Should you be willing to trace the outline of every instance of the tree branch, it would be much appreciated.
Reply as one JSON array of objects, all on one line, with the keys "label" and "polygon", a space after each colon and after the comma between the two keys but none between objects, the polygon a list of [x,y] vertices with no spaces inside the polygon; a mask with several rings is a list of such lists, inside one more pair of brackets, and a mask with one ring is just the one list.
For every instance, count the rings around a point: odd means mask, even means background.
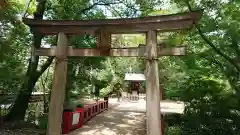
[{"label": "tree branch", "polygon": [[240,58],[240,51],[236,38],[234,38],[231,34],[230,38],[231,36],[231,43],[235,50],[236,54],[236,61],[239,62]]},{"label": "tree branch", "polygon": [[46,0],[37,0],[38,4],[39,3],[37,7],[36,12],[34,14],[34,19],[42,19],[45,11],[46,6],[45,8],[46,2]]},{"label": "tree branch", "polygon": [[115,16],[120,16],[118,17],[122,18],[124,17],[120,14],[122,13],[119,13],[116,9],[112,7],[108,7],[109,10],[112,10],[113,14],[115,14]]},{"label": "tree branch", "polygon": [[54,58],[55,57],[48,57],[47,61],[42,65],[40,70],[38,71],[37,72],[37,77],[40,77],[45,70],[50,66]]},{"label": "tree branch", "polygon": [[32,2],[32,0],[29,0],[28,4],[27,2],[27,6],[24,14],[23,15],[24,19],[26,17],[28,9],[29,9],[30,5]]},{"label": "tree branch", "polygon": [[[232,59],[228,56],[225,54],[219,49],[205,36],[200,28],[197,24],[195,24],[199,34],[204,41],[218,54],[228,61],[228,62],[234,66],[239,73],[240,71],[240,67],[235,63],[233,59]],[[189,1],[186,2],[189,10],[190,11],[192,11],[192,9],[189,2]]]},{"label": "tree branch", "polygon": [[92,5],[88,7],[81,10],[80,13],[84,13],[89,10],[93,9],[94,7],[99,5],[108,6],[115,4],[119,4],[123,2],[120,1],[116,2],[107,2],[107,3],[103,1],[98,2],[92,4]]}]

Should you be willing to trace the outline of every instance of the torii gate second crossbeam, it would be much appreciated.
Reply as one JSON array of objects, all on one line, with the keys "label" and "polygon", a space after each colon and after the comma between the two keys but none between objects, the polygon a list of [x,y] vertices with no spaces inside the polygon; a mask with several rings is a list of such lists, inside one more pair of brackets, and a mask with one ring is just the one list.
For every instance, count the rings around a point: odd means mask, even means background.
[{"label": "torii gate second crossbeam", "polygon": [[[56,48],[51,48],[47,49],[43,48],[35,48],[33,51],[35,55],[42,56],[56,56],[56,62],[53,80],[50,104],[48,116],[49,120],[47,132],[48,135],[61,135],[61,129],[63,105],[65,94],[65,89],[67,73],[67,60],[68,56],[86,56],[84,57],[94,56],[139,57],[146,57],[146,80],[147,102],[147,135],[161,135],[161,122],[160,124],[161,115],[159,105],[160,100],[159,93],[159,80],[157,58],[158,56],[184,55],[185,51],[184,47],[168,48],[163,48],[157,47],[157,32],[174,31],[176,30],[189,29],[199,20],[202,14],[202,10],[194,11],[176,14],[146,17],[125,19],[115,19],[93,20],[45,20],[23,19],[24,23],[30,27],[33,33],[39,34],[44,36],[49,35],[58,35],[58,40]],[[116,33],[122,34],[127,33],[146,33],[146,47],[130,48],[111,48],[111,35]],[[80,49],[68,47],[70,44],[69,37],[73,35],[84,35],[86,34],[90,34],[97,37],[97,48],[90,49],[86,48]]]}]

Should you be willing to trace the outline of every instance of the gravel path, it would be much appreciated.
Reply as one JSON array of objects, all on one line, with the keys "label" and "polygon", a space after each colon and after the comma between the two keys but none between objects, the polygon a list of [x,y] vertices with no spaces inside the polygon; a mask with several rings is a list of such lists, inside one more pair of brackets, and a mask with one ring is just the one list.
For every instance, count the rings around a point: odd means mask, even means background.
[{"label": "gravel path", "polygon": [[109,104],[110,109],[98,115],[94,118],[88,122],[80,129],[74,131],[69,134],[70,135],[145,135],[145,105],[140,102],[135,103],[133,102],[127,102],[121,101],[123,102],[118,103],[114,100],[110,100],[109,102],[110,106]]}]

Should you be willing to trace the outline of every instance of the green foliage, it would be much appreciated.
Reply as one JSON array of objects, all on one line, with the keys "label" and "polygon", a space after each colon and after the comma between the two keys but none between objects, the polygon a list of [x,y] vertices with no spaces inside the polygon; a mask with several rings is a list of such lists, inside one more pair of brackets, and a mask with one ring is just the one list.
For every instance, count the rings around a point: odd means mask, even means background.
[{"label": "green foliage", "polygon": [[[221,135],[226,134],[239,134],[239,131],[237,129],[240,123],[239,119],[235,119],[239,114],[236,108],[238,105],[237,101],[231,93],[224,91],[224,86],[215,81],[200,78],[192,77],[184,86],[178,93],[180,100],[185,102],[187,106],[186,107],[185,114],[181,117],[182,121],[181,125],[183,130],[181,130],[182,134],[193,134],[200,135],[206,133],[214,135],[217,134]],[[236,127],[236,129],[233,128]]]},{"label": "green foliage", "polygon": [[1,9],[0,14],[0,25],[1,23],[0,30],[0,93],[9,93],[14,93],[15,94],[19,88],[19,86],[24,79],[24,71],[25,71],[24,67],[26,63],[27,57],[27,47],[30,43],[30,37],[27,35],[29,34],[26,27],[21,23],[18,19],[19,14],[23,11],[24,6],[20,3],[19,2],[9,1],[9,3],[7,3],[7,7]]},{"label": "green foliage", "polygon": [[165,129],[165,134],[168,135],[179,135],[181,130],[180,127],[176,126],[172,126],[168,128],[167,127],[167,132]]},{"label": "green foliage", "polygon": [[[232,134],[236,135],[239,134],[239,112],[239,108],[238,87],[237,83],[239,72],[236,66],[236,62],[230,60],[236,61],[239,55],[237,52],[240,49],[234,45],[240,43],[232,37],[239,37],[238,31],[240,30],[235,26],[239,24],[234,16],[238,6],[234,2],[230,2],[204,0],[196,1],[189,1],[191,8],[203,8],[205,11],[198,27],[199,31],[193,31],[189,34],[185,33],[172,34],[167,38],[172,42],[177,36],[182,38],[182,43],[188,46],[188,56],[185,56],[180,59],[174,58],[167,58],[163,59],[162,63],[167,70],[163,70],[163,74],[167,77],[164,80],[166,98],[183,101],[187,104],[184,116],[167,116],[166,121],[169,125],[168,129],[176,127],[180,129],[178,134],[186,135],[187,134],[199,135],[206,134],[214,135],[218,134],[221,135]],[[174,0],[180,9],[185,11],[189,9],[185,0]],[[228,17],[223,13],[230,10],[230,12],[226,12]],[[234,26],[234,30],[230,28]],[[231,23],[232,26],[228,25]]]},{"label": "green foliage", "polygon": [[42,115],[44,116],[40,116],[39,119],[39,126],[38,124],[39,128],[43,129],[47,129],[48,121],[48,115]]},{"label": "green foliage", "polygon": [[80,103],[75,106],[78,108],[83,108],[84,106],[84,105]]}]

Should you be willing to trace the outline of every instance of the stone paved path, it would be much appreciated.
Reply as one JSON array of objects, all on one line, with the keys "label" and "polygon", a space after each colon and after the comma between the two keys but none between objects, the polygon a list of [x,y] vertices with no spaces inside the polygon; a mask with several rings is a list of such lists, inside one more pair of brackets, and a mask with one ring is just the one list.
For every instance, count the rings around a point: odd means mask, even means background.
[{"label": "stone paved path", "polygon": [[88,122],[80,129],[74,131],[69,134],[71,135],[145,135],[145,105],[141,102],[125,102],[123,101],[119,103],[113,100],[109,101],[110,106],[108,107],[112,108],[100,114]]}]

